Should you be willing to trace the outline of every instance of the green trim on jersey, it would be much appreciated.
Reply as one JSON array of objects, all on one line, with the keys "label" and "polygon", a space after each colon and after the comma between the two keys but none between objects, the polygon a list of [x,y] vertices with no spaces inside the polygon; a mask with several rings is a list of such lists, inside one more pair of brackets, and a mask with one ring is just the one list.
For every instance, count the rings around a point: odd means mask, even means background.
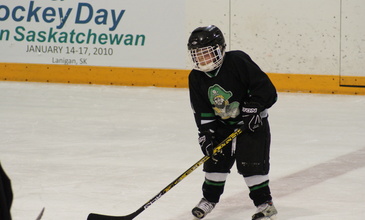
[{"label": "green trim on jersey", "polygon": [[201,113],[201,117],[206,117],[204,118],[210,117],[208,118],[212,117],[215,117],[215,114],[213,113]]}]

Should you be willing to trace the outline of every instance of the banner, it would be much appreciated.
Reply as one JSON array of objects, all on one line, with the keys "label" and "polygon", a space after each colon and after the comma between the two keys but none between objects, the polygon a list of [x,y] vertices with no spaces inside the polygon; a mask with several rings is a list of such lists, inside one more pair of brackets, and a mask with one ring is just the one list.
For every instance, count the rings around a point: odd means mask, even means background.
[{"label": "banner", "polygon": [[85,1],[63,0],[2,0],[0,4],[0,62],[75,65],[109,66],[122,67],[175,68],[184,68],[186,64],[185,56],[186,52],[185,26],[184,21],[185,5],[184,1],[174,0],[165,1],[161,0],[91,0]]}]

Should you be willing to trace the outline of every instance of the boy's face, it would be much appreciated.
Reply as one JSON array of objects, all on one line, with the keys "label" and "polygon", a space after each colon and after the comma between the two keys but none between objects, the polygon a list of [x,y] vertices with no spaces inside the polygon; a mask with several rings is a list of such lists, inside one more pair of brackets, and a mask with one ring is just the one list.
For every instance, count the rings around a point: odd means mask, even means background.
[{"label": "boy's face", "polygon": [[200,66],[204,66],[209,64],[213,62],[215,57],[214,54],[213,50],[210,49],[212,48],[206,47],[205,48],[197,49],[196,58]]},{"label": "boy's face", "polygon": [[209,72],[214,70],[218,68],[223,64],[224,50],[222,54],[222,49],[221,47],[217,45],[218,46],[208,46],[200,48],[192,49],[190,50],[190,54],[192,58],[192,60],[195,66],[195,69],[205,72]]}]

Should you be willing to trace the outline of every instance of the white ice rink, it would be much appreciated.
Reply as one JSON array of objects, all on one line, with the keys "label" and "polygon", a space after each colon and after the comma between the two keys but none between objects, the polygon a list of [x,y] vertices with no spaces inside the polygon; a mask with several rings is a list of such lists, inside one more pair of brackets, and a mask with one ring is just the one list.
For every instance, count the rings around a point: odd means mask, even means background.
[{"label": "white ice rink", "polygon": [[[189,102],[187,89],[54,84],[7,82],[0,82],[0,161],[12,181],[15,196],[12,208],[13,220],[34,220],[41,209],[46,206],[43,220],[85,220],[90,212],[114,215],[126,215],[135,211],[202,157],[197,141],[197,132]],[[279,93],[279,100],[270,110],[270,119],[272,131],[271,174],[271,186],[275,204],[279,212],[279,220],[332,220],[365,219],[365,96]],[[136,218],[140,220],[192,220],[191,210],[201,198],[201,187],[204,177],[200,167]],[[248,197],[248,189],[234,167],[228,179],[225,192],[219,204],[205,220],[249,220],[255,209]]]}]

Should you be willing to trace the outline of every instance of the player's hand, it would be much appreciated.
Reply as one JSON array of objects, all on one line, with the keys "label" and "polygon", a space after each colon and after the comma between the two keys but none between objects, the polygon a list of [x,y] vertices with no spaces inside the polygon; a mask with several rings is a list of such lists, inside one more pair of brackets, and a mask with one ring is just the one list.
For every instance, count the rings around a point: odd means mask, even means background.
[{"label": "player's hand", "polygon": [[262,119],[260,115],[260,114],[263,109],[263,107],[257,103],[245,103],[243,107],[242,108],[242,115],[244,126],[246,129],[252,132],[254,132],[260,127],[263,125]]},{"label": "player's hand", "polygon": [[222,152],[216,152],[216,154],[213,154],[214,149],[216,145],[216,143],[213,131],[205,131],[199,133],[199,143],[202,151],[204,155],[211,157],[211,158],[214,162],[218,162],[218,160],[221,160],[224,156]]}]

